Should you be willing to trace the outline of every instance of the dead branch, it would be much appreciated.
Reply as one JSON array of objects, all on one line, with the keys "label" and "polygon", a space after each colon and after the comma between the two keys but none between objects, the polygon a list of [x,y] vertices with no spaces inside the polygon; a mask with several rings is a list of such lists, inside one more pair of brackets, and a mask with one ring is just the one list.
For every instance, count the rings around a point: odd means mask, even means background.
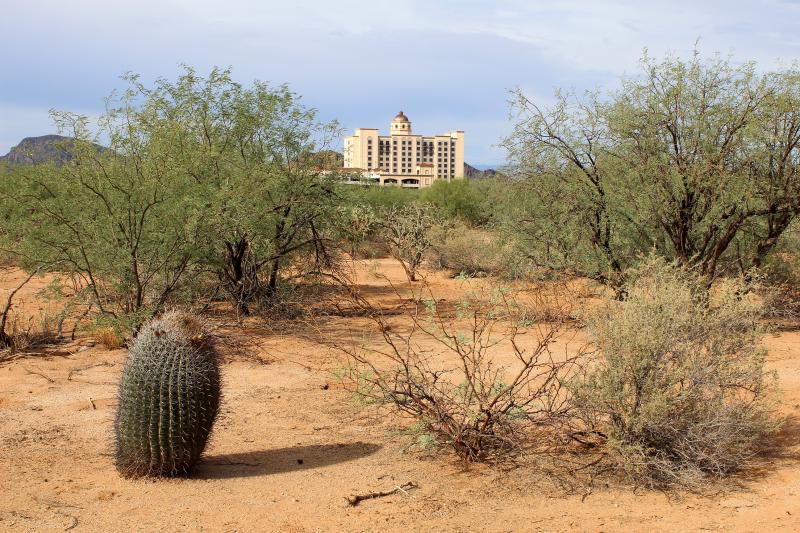
[{"label": "dead branch", "polygon": [[81,381],[73,379],[74,374],[78,374],[90,369],[100,367],[113,367],[115,364],[108,362],[100,362],[102,363],[97,363],[83,366],[74,368],[70,370],[67,377],[67,381]]},{"label": "dead branch", "polygon": [[44,267],[42,265],[34,270],[19,284],[9,293],[6,303],[0,316],[0,346],[11,346],[13,342],[10,336],[6,333],[5,329],[8,316],[12,306],[14,296]]},{"label": "dead branch", "polygon": [[352,495],[345,498],[350,506],[356,506],[362,501],[383,497],[386,497],[398,493],[402,493],[408,496],[408,491],[410,490],[419,488],[418,484],[414,482],[408,482],[402,485],[397,486],[390,490],[377,492],[371,492],[366,494],[356,495]]}]

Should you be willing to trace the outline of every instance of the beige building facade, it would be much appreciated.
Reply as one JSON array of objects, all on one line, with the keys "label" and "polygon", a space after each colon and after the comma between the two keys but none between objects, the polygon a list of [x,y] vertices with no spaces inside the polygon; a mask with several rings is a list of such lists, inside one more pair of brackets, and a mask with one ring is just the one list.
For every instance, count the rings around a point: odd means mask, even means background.
[{"label": "beige building facade", "polygon": [[410,121],[401,110],[391,122],[389,136],[380,135],[378,128],[359,128],[355,130],[355,135],[344,138],[344,169],[353,171],[349,181],[363,183],[373,182],[382,185],[391,185],[412,188],[420,188],[429,186],[436,180],[464,179],[464,132],[460,130],[441,135],[429,136],[417,135],[413,133]]}]

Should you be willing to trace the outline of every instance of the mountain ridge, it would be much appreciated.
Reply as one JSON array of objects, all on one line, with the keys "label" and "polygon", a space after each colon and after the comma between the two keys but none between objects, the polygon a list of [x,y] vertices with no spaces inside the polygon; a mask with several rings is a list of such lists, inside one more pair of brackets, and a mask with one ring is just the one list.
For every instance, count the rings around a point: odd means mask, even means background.
[{"label": "mountain ridge", "polygon": [[[69,150],[75,141],[76,138],[52,134],[41,136],[25,137],[17,145],[12,147],[6,155],[0,156],[0,163],[7,163],[21,165],[32,165],[51,162],[61,165],[72,159],[72,155]],[[96,147],[100,152],[108,148],[95,144]]]}]

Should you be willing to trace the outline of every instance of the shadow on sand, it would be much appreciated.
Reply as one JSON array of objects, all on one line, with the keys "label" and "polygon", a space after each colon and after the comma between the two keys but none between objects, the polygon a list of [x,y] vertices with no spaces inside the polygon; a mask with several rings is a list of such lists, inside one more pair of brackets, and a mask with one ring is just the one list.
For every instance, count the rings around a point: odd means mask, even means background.
[{"label": "shadow on sand", "polygon": [[769,442],[765,444],[765,449],[750,461],[748,465],[736,476],[741,482],[753,482],[771,475],[780,468],[784,468],[794,463],[800,462],[800,417],[791,415],[784,418],[781,429],[769,439]]},{"label": "shadow on sand", "polygon": [[260,476],[322,467],[354,460],[371,455],[381,448],[378,444],[358,442],[354,443],[324,444],[290,447],[256,451],[208,456],[201,461],[192,477],[202,479],[224,479]]}]

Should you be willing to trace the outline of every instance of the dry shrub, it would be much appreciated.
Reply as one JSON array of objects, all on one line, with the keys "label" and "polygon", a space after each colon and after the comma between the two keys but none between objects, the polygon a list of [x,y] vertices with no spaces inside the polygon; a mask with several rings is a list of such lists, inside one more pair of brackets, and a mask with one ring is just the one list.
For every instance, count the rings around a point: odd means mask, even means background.
[{"label": "dry shrub", "polygon": [[413,203],[397,207],[395,206],[387,210],[377,224],[381,229],[382,236],[388,245],[391,256],[401,264],[409,281],[417,281],[417,274],[428,251],[432,245],[431,237],[433,229],[440,221],[434,209],[428,204]]},{"label": "dry shrub", "polygon": [[60,319],[51,313],[46,311],[35,316],[27,316],[12,311],[8,313],[3,336],[4,343],[0,343],[0,361],[10,358],[16,354],[54,343],[59,339]]},{"label": "dry shrub", "polygon": [[55,317],[46,310],[36,316],[25,316],[15,304],[15,295],[38,274],[39,269],[35,269],[27,275],[25,279],[9,291],[0,309],[0,361],[8,359],[15,354],[45,344],[52,343],[60,337],[64,316]]},{"label": "dry shrub", "polygon": [[651,486],[681,485],[695,487],[709,478],[719,478],[739,469],[760,450],[766,438],[778,428],[774,416],[774,376],[764,372],[765,350],[759,346],[761,334],[758,324],[760,308],[746,297],[747,289],[742,283],[729,280],[719,283],[709,296],[704,279],[652,256],[634,272],[627,288],[627,302],[613,302],[590,318],[591,329],[603,359],[577,390],[576,400],[586,421],[607,436],[607,445],[618,465],[635,481]]},{"label": "dry shrub", "polygon": [[540,323],[551,323],[562,324],[566,322],[574,322],[576,326],[583,326],[578,321],[578,317],[573,312],[573,305],[585,298],[585,293],[571,286],[567,280],[557,282],[541,282],[526,289],[519,299],[524,303],[522,307],[525,319],[531,322]]},{"label": "dry shrub", "polygon": [[433,255],[433,263],[440,268],[450,270],[457,274],[473,277],[493,276],[505,279],[522,279],[528,277],[535,269],[531,262],[510,242],[505,242],[498,236],[487,231],[474,229],[461,224],[451,228],[439,228],[432,234],[435,241]]},{"label": "dry shrub", "polygon": [[123,345],[124,340],[117,330],[112,327],[106,327],[98,329],[94,333],[94,337],[95,341],[103,346],[107,349],[112,350],[120,349]]},{"label": "dry shrub", "polygon": [[378,344],[366,341],[360,346],[337,346],[348,354],[351,363],[346,374],[346,383],[366,402],[396,410],[410,416],[421,444],[434,444],[448,447],[464,461],[502,461],[524,450],[548,451],[558,446],[574,419],[570,394],[565,384],[578,368],[583,353],[555,353],[553,346],[566,320],[535,323],[525,317],[529,314],[507,290],[486,287],[467,293],[455,306],[436,299],[427,286],[407,300],[406,317],[410,328],[396,326],[383,312],[355,293],[353,297],[357,305],[369,311],[368,315],[378,327]]}]

